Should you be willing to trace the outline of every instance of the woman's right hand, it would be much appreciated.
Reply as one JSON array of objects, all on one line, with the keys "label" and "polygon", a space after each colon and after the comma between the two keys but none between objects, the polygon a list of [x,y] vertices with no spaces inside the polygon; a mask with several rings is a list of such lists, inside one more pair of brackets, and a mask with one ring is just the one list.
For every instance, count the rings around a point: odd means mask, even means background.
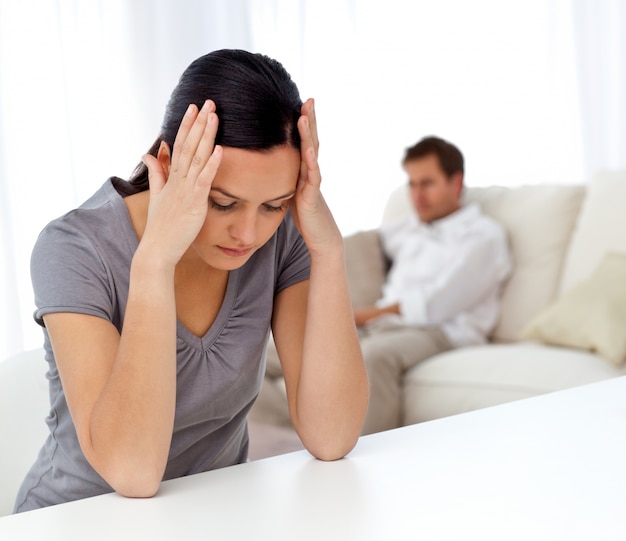
[{"label": "woman's right hand", "polygon": [[198,234],[206,218],[210,188],[221,161],[222,149],[214,144],[218,126],[218,119],[213,101],[207,100],[200,111],[193,104],[189,106],[181,122],[170,159],[170,150],[166,142],[162,142],[157,157],[146,155],[142,158],[149,172],[150,198],[146,227],[140,243],[144,248],[149,247],[152,261],[159,257],[164,264],[176,264],[184,254]]}]

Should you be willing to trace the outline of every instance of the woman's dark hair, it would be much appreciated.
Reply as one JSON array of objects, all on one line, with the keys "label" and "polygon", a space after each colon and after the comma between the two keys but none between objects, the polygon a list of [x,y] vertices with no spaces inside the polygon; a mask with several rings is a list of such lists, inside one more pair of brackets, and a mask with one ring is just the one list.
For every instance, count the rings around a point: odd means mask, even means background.
[{"label": "woman's dark hair", "polygon": [[456,146],[445,140],[434,136],[430,136],[424,138],[413,146],[406,149],[405,155],[402,163],[405,164],[410,161],[431,155],[435,155],[438,159],[440,167],[449,178],[456,173],[464,173],[464,159],[462,154]]},{"label": "woman's dark hair", "polygon": [[[251,53],[243,50],[224,49],[209,53],[197,59],[184,71],[168,102],[161,128],[161,133],[148,152],[156,157],[161,141],[165,142],[172,148],[182,119],[189,105],[194,104],[200,109],[208,98],[215,102],[219,123],[215,144],[253,150],[267,150],[280,145],[288,145],[299,149],[300,143],[297,122],[301,114],[302,102],[297,87],[281,63],[264,55]],[[148,189],[148,170],[141,162],[128,181],[139,191]]]}]

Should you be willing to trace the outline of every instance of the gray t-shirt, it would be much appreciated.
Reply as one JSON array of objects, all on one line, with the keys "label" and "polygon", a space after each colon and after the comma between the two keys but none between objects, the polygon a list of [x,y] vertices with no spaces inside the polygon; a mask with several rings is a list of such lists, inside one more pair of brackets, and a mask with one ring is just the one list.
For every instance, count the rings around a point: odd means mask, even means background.
[{"label": "gray t-shirt", "polygon": [[[281,290],[309,277],[310,261],[307,248],[288,214],[270,240],[251,257],[243,267],[230,272],[224,301],[214,323],[203,337],[197,337],[181,324],[177,322],[177,393],[174,429],[164,480],[244,462],[247,457],[248,444],[247,415],[260,390],[265,369],[265,353],[271,320],[274,296]],[[32,254],[31,271],[36,305],[35,320],[43,326],[42,315],[55,312],[70,312],[94,315],[110,321],[121,331],[128,295],[130,264],[138,243],[122,194],[128,193],[128,185],[113,177],[79,208],[50,223],[40,234]],[[46,421],[51,432],[20,489],[15,510],[19,512],[109,492],[113,490],[91,467],[82,453],[67,405],[48,335],[44,326],[44,345],[50,390],[51,409]]]}]

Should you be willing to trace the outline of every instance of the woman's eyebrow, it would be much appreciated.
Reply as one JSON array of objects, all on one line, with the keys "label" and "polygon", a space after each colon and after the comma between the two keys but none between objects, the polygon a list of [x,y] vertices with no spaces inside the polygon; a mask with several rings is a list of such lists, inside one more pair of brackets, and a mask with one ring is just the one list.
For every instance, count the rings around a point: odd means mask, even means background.
[{"label": "woman's eyebrow", "polygon": [[294,190],[291,191],[281,196],[268,200],[271,201],[276,201],[289,198],[295,195],[296,191]]},{"label": "woman's eyebrow", "polygon": [[[235,195],[234,195],[223,189],[218,187],[211,187],[211,191],[216,191],[229,198],[237,200],[241,200],[241,198]],[[286,194],[267,200],[271,202],[289,198],[293,196],[296,193],[294,189]]]}]

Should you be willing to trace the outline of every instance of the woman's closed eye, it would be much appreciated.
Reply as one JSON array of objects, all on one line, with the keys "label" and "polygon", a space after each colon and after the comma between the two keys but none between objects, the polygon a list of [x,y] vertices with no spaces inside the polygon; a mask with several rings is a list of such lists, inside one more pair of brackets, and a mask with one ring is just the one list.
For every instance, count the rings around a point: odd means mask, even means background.
[{"label": "woman's closed eye", "polygon": [[270,212],[281,212],[285,210],[286,208],[286,203],[283,203],[279,205],[272,205],[268,203],[264,203],[266,204],[263,204],[264,209]]},{"label": "woman's closed eye", "polygon": [[210,205],[213,209],[224,212],[233,209],[236,204],[237,203],[233,202],[228,204],[221,204],[217,203],[214,199],[210,198],[209,199]]},{"label": "woman's closed eye", "polygon": [[[209,201],[211,208],[222,212],[226,212],[234,209],[238,202],[224,203],[219,203],[215,200],[213,198],[209,198]],[[270,212],[282,212],[286,210],[288,202],[284,201],[280,204],[276,204],[264,203],[262,206],[263,210]]]}]

